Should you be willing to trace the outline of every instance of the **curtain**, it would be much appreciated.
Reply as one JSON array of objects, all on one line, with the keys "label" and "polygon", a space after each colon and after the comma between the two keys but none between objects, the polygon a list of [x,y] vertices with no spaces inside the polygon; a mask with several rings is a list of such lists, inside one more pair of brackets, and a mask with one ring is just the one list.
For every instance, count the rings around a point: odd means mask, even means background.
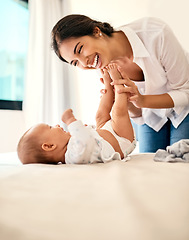
[{"label": "curtain", "polygon": [[58,59],[51,47],[51,31],[56,22],[63,17],[63,0],[30,0],[29,3],[30,16],[29,37],[29,42],[27,66],[25,89],[25,96],[23,104],[23,109],[25,117],[25,121],[26,129],[37,123],[44,122],[53,125],[60,122],[61,115],[65,107],[69,105],[68,86],[67,72],[66,65]]}]

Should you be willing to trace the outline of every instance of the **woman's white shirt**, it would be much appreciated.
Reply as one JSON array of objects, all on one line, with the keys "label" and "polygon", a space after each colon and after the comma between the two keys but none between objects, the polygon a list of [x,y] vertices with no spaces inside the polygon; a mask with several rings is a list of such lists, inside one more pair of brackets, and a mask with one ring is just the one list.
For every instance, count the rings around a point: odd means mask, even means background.
[{"label": "woman's white shirt", "polygon": [[138,87],[140,92],[143,94],[151,95],[167,93],[170,95],[174,103],[174,108],[162,109],[156,109],[144,108],[142,111],[142,117],[132,119],[138,124],[143,124],[145,123],[158,132],[166,122],[169,117],[175,127],[177,127],[189,113],[189,54],[184,50],[168,25],[162,21],[156,18],[144,18],[118,28],[125,33],[131,45],[133,51],[134,61],[143,71],[145,82],[139,82],[135,81],[135,83]]}]

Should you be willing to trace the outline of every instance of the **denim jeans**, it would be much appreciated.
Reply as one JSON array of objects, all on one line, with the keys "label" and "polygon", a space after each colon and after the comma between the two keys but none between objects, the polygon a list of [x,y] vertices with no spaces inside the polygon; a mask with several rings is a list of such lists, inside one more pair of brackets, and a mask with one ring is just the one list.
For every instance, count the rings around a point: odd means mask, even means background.
[{"label": "denim jeans", "polygon": [[139,142],[139,150],[141,153],[148,152],[155,152],[159,149],[166,149],[166,147],[182,139],[189,139],[189,115],[187,115],[187,116],[177,128],[175,128],[172,124],[170,120],[168,120],[164,126],[157,132],[145,124],[143,125],[139,125],[133,124],[134,128],[136,132],[136,137]]}]

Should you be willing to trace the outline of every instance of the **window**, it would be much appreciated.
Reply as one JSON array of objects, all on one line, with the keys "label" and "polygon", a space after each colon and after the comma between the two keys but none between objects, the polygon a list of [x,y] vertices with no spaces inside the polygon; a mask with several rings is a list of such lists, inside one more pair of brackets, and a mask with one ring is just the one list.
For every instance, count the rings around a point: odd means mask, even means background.
[{"label": "window", "polygon": [[24,93],[24,82],[25,72],[28,41],[29,14],[27,1],[15,0],[7,0],[5,1],[0,1],[0,65],[0,109],[4,109],[21,110]]}]

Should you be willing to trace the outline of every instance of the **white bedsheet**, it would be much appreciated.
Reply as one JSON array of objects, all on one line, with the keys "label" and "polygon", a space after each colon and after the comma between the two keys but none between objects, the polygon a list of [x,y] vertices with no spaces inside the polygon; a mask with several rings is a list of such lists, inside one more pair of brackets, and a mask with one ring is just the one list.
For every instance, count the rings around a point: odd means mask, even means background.
[{"label": "white bedsheet", "polygon": [[9,166],[22,165],[18,158],[17,153],[15,152],[11,152],[7,153],[0,153],[0,170],[4,168],[1,167],[5,166],[3,167]]},{"label": "white bedsheet", "polygon": [[172,163],[154,162],[153,159],[154,154],[138,154],[131,156],[131,160],[127,162],[114,161],[106,164],[82,165],[45,165],[39,164],[23,165],[12,159],[13,164],[0,164],[0,240],[7,240],[115,240],[189,240],[189,164],[183,163]]}]

